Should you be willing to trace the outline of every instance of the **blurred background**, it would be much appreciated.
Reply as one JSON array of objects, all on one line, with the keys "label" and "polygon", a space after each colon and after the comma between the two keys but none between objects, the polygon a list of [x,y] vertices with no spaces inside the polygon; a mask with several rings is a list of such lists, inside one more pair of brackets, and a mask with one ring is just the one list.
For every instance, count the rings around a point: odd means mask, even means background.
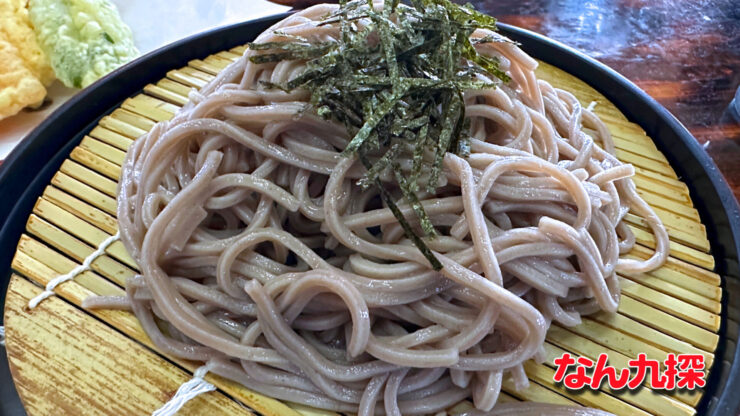
[{"label": "blurred background", "polygon": [[501,21],[538,32],[580,50],[613,68],[635,83],[663,105],[681,121],[705,147],[724,173],[735,193],[736,197],[740,197],[740,100],[733,101],[740,84],[740,3],[736,0],[547,0],[483,0],[471,2],[480,10],[495,16]]},{"label": "blurred background", "polygon": [[[142,55],[180,39],[214,28],[287,11],[290,7],[273,3],[266,0],[182,0],[176,1],[154,0],[111,0],[117,7],[123,21],[131,28],[136,46]],[[0,163],[27,134],[57,108],[80,90],[65,87],[59,81],[55,81],[48,89],[48,94],[43,105],[37,110],[25,109],[18,114],[9,118],[0,120]]]}]

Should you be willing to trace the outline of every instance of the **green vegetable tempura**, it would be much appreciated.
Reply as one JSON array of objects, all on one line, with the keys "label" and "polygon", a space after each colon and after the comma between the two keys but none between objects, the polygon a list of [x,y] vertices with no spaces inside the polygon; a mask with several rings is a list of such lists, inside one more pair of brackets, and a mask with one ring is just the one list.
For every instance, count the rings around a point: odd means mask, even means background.
[{"label": "green vegetable tempura", "polygon": [[49,57],[56,76],[68,87],[83,88],[115,69],[136,57],[139,53],[134,45],[131,31],[121,19],[115,6],[106,0],[31,0],[29,6],[30,17],[41,46]]}]

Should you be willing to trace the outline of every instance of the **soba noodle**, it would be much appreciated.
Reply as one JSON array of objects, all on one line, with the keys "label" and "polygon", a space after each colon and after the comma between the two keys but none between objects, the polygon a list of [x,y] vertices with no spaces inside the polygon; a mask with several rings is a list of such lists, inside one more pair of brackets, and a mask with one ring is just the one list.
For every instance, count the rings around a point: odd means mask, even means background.
[{"label": "soba noodle", "polygon": [[[262,80],[280,85],[300,73],[304,65],[300,60],[258,65],[249,61],[250,50],[199,91],[191,93],[189,102],[171,121],[161,122],[131,146],[123,166],[118,199],[118,219],[122,242],[139,265],[141,274],[127,283],[128,303],[153,341],[163,352],[190,360],[209,361],[211,371],[270,397],[328,410],[377,414],[434,414],[470,397],[481,415],[495,407],[503,379],[511,375],[519,388],[528,385],[522,364],[529,359],[543,359],[545,334],[552,321],[567,326],[577,325],[585,313],[617,310],[620,293],[617,272],[641,273],[659,267],[667,256],[668,236],[660,220],[634,189],[632,167],[617,161],[609,132],[596,115],[581,106],[573,95],[535,78],[536,61],[510,42],[477,43],[478,52],[497,57],[513,81],[494,89],[468,91],[464,97],[472,135],[471,154],[465,158],[447,153],[439,189],[434,194],[419,193],[424,208],[441,235],[425,240],[444,267],[438,273],[406,236],[391,211],[380,203],[376,189],[356,185],[365,170],[355,158],[341,155],[350,137],[343,127],[303,109],[308,94],[301,90],[286,92],[266,87]],[[318,21],[337,6],[319,5],[292,15],[259,36],[258,42],[283,40],[290,34],[314,41],[331,41],[338,36],[338,25],[317,25]],[[656,251],[647,261],[621,258],[636,242],[623,220],[628,210],[644,218],[655,236]],[[413,223],[412,207],[400,202],[401,211]],[[96,299],[91,306],[106,307],[106,300]],[[510,414],[508,404],[493,414]],[[109,306],[126,307],[118,297]],[[531,415],[542,409],[528,405]],[[478,29],[473,38],[489,34]]]}]

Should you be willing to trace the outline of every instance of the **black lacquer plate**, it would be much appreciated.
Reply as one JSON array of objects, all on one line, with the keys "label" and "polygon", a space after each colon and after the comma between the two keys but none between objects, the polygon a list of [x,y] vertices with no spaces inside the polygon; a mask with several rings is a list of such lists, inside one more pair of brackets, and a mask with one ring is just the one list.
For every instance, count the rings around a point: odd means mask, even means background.
[{"label": "black lacquer plate", "polygon": [[[692,198],[706,228],[716,263],[716,272],[723,277],[722,321],[720,341],[706,391],[698,410],[700,415],[734,416],[740,413],[740,351],[737,338],[740,316],[728,316],[728,310],[737,312],[740,308],[740,210],[732,192],[713,162],[694,138],[670,113],[631,82],[606,66],[567,46],[532,32],[500,23],[501,32],[519,42],[526,52],[575,76],[592,86],[612,102],[632,121],[640,125],[655,142],[682,180],[688,185]],[[101,117],[116,109],[123,100],[140,92],[144,86],[162,79],[170,69],[185,66],[189,60],[196,59],[246,43],[287,14],[283,14],[217,29],[185,39],[150,53],[110,74],[78,94],[55,112],[29,135],[0,166],[0,305],[4,305],[5,295],[11,272],[10,265],[18,242],[34,204],[70,152]],[[25,414],[14,386],[3,349],[3,357],[0,361],[0,415],[15,416]]]}]

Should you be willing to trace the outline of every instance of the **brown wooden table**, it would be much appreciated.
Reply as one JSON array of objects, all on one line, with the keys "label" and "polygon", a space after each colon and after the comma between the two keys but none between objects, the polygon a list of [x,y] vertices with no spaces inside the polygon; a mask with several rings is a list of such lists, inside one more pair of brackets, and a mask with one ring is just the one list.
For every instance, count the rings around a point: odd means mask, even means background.
[{"label": "brown wooden table", "polygon": [[[740,2],[736,0],[462,0],[471,3],[479,10],[496,17],[501,21],[538,32],[582,51],[610,66],[634,82],[662,104],[681,121],[705,147],[727,179],[736,196],[740,200],[740,124],[727,110],[740,83]],[[282,0],[278,2],[304,8],[311,0]]]},{"label": "brown wooden table", "polygon": [[735,0],[526,0],[472,0],[477,9],[497,17],[502,21],[538,32],[576,48],[605,63],[630,79],[663,105],[681,121],[706,148],[740,200],[740,122],[727,110],[740,83],[740,4]]}]

